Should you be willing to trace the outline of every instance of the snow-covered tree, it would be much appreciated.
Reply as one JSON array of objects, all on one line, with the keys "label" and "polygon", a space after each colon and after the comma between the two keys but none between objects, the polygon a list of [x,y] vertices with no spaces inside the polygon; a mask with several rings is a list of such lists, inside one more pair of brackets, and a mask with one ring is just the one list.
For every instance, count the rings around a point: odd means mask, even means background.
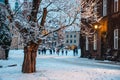
[{"label": "snow-covered tree", "polygon": [[81,0],[81,34],[84,36],[92,37],[95,31],[93,27],[93,24],[99,22],[101,19],[102,18],[98,11],[100,9],[101,5],[101,1],[99,0]]},{"label": "snow-covered tree", "polygon": [[83,50],[84,46],[83,44],[86,42],[84,42],[86,39],[87,37],[88,41],[93,42],[93,37],[96,32],[96,31],[93,26],[94,26],[94,24],[99,22],[100,21],[102,17],[100,13],[99,14],[100,7],[101,9],[101,4],[102,4],[101,0],[81,0],[81,30],[80,34],[81,32],[80,36],[81,34],[81,39],[80,39],[82,43],[81,43],[80,47],[81,45],[81,57],[85,56],[84,55],[83,53],[84,49]]},{"label": "snow-covered tree", "polygon": [[0,47],[4,49],[5,51],[5,59],[9,58],[8,57],[9,50],[12,39],[12,37],[10,31],[8,27],[9,25],[8,26],[8,21],[7,16],[8,16],[6,11],[5,8],[5,4],[4,6],[1,2],[0,7]]},{"label": "snow-covered tree", "polygon": [[[9,13],[11,15],[9,19],[10,19],[11,23],[10,25],[16,27],[18,32],[20,33],[23,38],[24,46],[24,59],[22,67],[22,72],[25,73],[31,73],[36,71],[36,66],[35,68],[36,62],[37,51],[39,46],[39,45],[45,37],[46,36],[50,34],[60,30],[64,28],[73,24],[79,24],[79,20],[78,22],[80,16],[79,15],[79,10],[77,9],[78,5],[74,0],[55,0],[33,0],[32,5],[32,9],[30,14],[26,16],[28,17],[26,19],[25,16],[16,12],[15,14],[11,12],[8,2],[8,0],[5,0],[6,6]],[[42,34],[45,30],[47,26],[58,26],[58,28],[56,30]]]}]

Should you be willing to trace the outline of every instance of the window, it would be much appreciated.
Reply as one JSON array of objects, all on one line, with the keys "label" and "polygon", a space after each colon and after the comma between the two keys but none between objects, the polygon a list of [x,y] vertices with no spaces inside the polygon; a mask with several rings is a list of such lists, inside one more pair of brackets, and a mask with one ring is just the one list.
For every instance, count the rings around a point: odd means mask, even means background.
[{"label": "window", "polygon": [[106,16],[107,14],[107,0],[103,0],[103,16]]},{"label": "window", "polygon": [[76,38],[76,35],[74,35],[74,38]]},{"label": "window", "polygon": [[114,32],[114,49],[118,49],[118,29],[115,29]]},{"label": "window", "polygon": [[89,50],[89,43],[87,35],[86,38],[86,50]]},{"label": "window", "polygon": [[74,40],[74,43],[76,43],[76,40]]},{"label": "window", "polygon": [[70,43],[72,43],[72,40],[70,40]]},{"label": "window", "polygon": [[70,38],[72,38],[72,35],[70,35]]},{"label": "window", "polygon": [[69,43],[68,39],[67,41],[66,39],[66,43]]},{"label": "window", "polygon": [[114,12],[118,12],[118,3],[119,5],[118,1],[119,0],[114,0]]},{"label": "window", "polygon": [[66,35],[67,38],[70,36]]},{"label": "window", "polygon": [[93,47],[94,50],[97,50],[97,34],[94,34],[94,38]]},{"label": "window", "polygon": [[97,12],[98,14],[97,7],[97,3],[94,7],[94,14],[93,12],[94,16],[94,19],[97,20]]}]

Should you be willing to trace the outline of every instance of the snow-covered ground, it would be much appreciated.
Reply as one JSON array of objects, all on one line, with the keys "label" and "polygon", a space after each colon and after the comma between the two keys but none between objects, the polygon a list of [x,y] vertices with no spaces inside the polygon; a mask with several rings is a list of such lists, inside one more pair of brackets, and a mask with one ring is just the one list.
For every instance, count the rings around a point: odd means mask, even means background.
[{"label": "snow-covered ground", "polygon": [[[73,52],[71,51],[68,52],[69,55],[62,55],[59,56],[55,54],[51,55],[50,56],[49,51],[47,51],[47,55],[37,55],[36,69],[37,69],[36,73],[32,73],[28,74],[22,73],[21,71],[23,60],[23,50],[11,50],[9,55],[9,59],[7,60],[0,60],[0,66],[3,66],[0,69],[0,80],[120,80],[120,65],[118,64],[104,64],[110,61],[104,62],[106,61],[99,61],[88,59],[83,58],[79,58],[80,54],[77,56],[73,56]],[[13,65],[11,68],[10,65]],[[61,52],[59,53],[61,54]]]}]

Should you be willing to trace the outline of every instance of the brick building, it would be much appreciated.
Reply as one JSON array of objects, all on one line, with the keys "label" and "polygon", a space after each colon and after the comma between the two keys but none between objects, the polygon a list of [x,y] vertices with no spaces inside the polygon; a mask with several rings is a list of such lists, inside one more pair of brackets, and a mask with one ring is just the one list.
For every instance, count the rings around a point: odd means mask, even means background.
[{"label": "brick building", "polygon": [[95,37],[93,36],[92,40],[93,40],[92,42],[84,36],[82,36],[80,40],[81,44],[81,48],[82,50],[81,49],[82,54],[81,57],[88,57],[89,55],[94,58],[99,58],[99,59],[103,58],[107,56],[111,56],[112,59],[112,57],[117,60],[120,58],[120,45],[119,41],[120,43],[119,37],[120,37],[119,33],[120,27],[119,28],[120,24],[120,0],[98,0],[102,3],[97,7],[97,10],[98,14],[103,18],[98,22],[100,23],[100,27],[97,31],[96,33],[97,33],[96,41],[94,41]]}]

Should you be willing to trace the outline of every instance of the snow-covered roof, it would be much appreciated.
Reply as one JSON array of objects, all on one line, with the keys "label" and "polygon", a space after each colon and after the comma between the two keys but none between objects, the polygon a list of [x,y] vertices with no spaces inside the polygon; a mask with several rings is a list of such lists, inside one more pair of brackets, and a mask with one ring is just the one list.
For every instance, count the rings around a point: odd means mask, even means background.
[{"label": "snow-covered roof", "polygon": [[76,25],[72,25],[68,27],[64,30],[68,32],[73,31],[80,31],[80,27]]}]

